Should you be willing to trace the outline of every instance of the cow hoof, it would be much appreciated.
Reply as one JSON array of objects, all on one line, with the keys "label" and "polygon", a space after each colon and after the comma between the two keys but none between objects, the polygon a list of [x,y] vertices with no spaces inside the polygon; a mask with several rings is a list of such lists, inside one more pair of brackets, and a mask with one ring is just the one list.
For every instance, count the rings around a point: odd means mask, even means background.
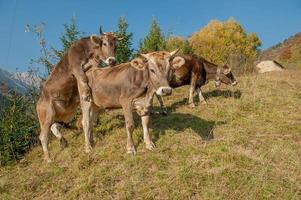
[{"label": "cow hoof", "polygon": [[61,149],[63,149],[67,147],[68,147],[68,143],[66,139],[63,137],[60,139],[60,143]]},{"label": "cow hoof", "polygon": [[150,142],[152,143],[146,144],[146,148],[151,151],[152,151],[156,148],[154,144],[155,143]]},{"label": "cow hoof", "polygon": [[95,142],[94,139],[90,139],[90,142],[91,146],[94,146]]},{"label": "cow hoof", "polygon": [[200,104],[205,105],[208,103],[204,100],[205,101],[201,101]]},{"label": "cow hoof", "polygon": [[164,116],[167,116],[168,112],[167,114],[167,111],[162,111],[162,113],[160,113]]},{"label": "cow hoof", "polygon": [[45,157],[44,160],[46,163],[52,163],[52,161],[49,157]]},{"label": "cow hoof", "polygon": [[151,111],[150,114],[153,115],[159,115],[161,113],[158,111]]},{"label": "cow hoof", "polygon": [[92,149],[92,146],[90,145],[85,147],[85,152],[87,153],[91,153]]},{"label": "cow hoof", "polygon": [[136,152],[135,147],[131,147],[127,149],[127,154],[136,155]]},{"label": "cow hoof", "polygon": [[191,108],[195,108],[195,104],[194,103],[190,103],[189,106]]}]

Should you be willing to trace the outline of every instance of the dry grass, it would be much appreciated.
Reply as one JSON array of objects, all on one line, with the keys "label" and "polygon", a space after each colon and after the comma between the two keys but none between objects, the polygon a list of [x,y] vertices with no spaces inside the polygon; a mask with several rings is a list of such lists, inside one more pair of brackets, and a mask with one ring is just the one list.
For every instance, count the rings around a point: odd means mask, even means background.
[{"label": "dry grass", "polygon": [[240,77],[240,84],[234,88],[224,88],[217,92],[211,83],[204,90],[209,104],[190,109],[186,106],[184,97],[188,94],[187,86],[176,90],[173,95],[165,99],[172,112],[169,116],[153,116],[151,128],[157,149],[153,152],[146,151],[142,141],[142,131],[137,117],[137,128],[134,133],[138,152],[136,156],[130,156],[125,154],[126,138],[123,118],[120,111],[105,113],[100,116],[100,124],[95,128],[96,144],[92,154],[87,155],[83,152],[84,136],[71,130],[66,130],[65,134],[69,144],[68,148],[60,151],[59,142],[53,138],[50,148],[54,162],[50,164],[43,163],[41,147],[35,148],[17,165],[0,168],[0,199],[181,199],[301,199],[301,72],[290,71],[282,73],[275,73],[263,75],[252,75]]}]

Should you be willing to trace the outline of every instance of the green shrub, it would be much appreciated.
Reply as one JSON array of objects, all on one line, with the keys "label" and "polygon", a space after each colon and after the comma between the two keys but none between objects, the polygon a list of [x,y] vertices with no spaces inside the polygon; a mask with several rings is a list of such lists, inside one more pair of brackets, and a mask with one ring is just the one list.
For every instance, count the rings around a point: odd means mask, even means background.
[{"label": "green shrub", "polygon": [[13,163],[21,158],[37,141],[37,135],[36,133],[38,125],[35,113],[35,101],[30,96],[24,95],[19,95],[15,93],[11,93],[11,94],[7,96],[8,105],[6,106],[0,114],[0,165],[4,165],[6,164]]}]

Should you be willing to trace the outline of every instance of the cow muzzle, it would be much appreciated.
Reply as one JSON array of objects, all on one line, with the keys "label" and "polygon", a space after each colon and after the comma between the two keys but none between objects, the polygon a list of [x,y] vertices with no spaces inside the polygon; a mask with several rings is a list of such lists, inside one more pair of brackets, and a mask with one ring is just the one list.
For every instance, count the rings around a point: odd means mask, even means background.
[{"label": "cow muzzle", "polygon": [[116,61],[116,58],[114,57],[108,57],[105,61],[106,64],[109,65],[115,65]]},{"label": "cow muzzle", "polygon": [[171,95],[172,93],[172,88],[170,87],[161,87],[157,89],[156,92],[157,95],[164,96]]}]

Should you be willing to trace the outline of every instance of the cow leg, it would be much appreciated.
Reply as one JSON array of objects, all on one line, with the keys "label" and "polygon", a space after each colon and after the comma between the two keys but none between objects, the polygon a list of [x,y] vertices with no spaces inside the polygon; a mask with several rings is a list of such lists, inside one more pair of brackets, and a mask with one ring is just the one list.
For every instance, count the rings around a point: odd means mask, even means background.
[{"label": "cow leg", "polygon": [[189,94],[189,98],[188,102],[190,107],[195,107],[195,105],[193,99],[196,86],[196,82],[197,76],[196,74],[192,74],[191,82],[190,85]]},{"label": "cow leg", "polygon": [[44,160],[49,163],[51,161],[48,149],[48,139],[50,130],[50,126],[51,126],[53,122],[53,118],[55,114],[53,110],[52,104],[50,102],[46,102],[40,98],[37,104],[36,110],[37,108],[37,113],[41,131],[39,137],[42,147],[44,155]]},{"label": "cow leg", "polygon": [[161,110],[162,111],[161,114],[166,115],[167,115],[167,109],[163,99],[162,96],[158,95],[155,93],[156,96],[160,104]]},{"label": "cow leg", "polygon": [[92,99],[91,98],[91,90],[89,86],[88,85],[88,80],[86,76],[86,75],[80,65],[79,67],[78,65],[75,61],[76,64],[72,64],[72,70],[73,74],[75,77],[77,81],[78,88],[81,100],[85,101],[89,101],[89,103]]},{"label": "cow leg", "polygon": [[86,153],[90,153],[92,149],[91,141],[93,140],[92,129],[92,102],[85,101],[81,101],[82,117],[82,123],[83,129],[85,136],[85,151]]},{"label": "cow leg", "polygon": [[53,124],[52,124],[50,128],[53,134],[60,140],[60,144],[62,149],[68,146],[67,140],[64,138],[60,131],[61,127],[62,128],[60,124],[59,123],[55,123]]},{"label": "cow leg", "polygon": [[149,115],[144,115],[146,116],[141,116],[142,125],[143,127],[144,143],[146,144],[146,148],[150,150],[154,150],[155,146],[153,143],[151,139],[151,135],[149,133]]},{"label": "cow leg", "polygon": [[127,105],[128,106],[123,106],[123,110],[125,118],[126,127],[127,135],[127,153],[135,155],[136,153],[136,152],[133,139],[132,136],[132,134],[134,130],[134,122],[133,118],[132,107]]},{"label": "cow leg", "polygon": [[41,125],[41,130],[39,138],[41,142],[42,147],[44,154],[44,160],[49,163],[51,162],[50,155],[49,157],[48,144],[48,138],[50,130],[50,123],[46,123],[46,124]]},{"label": "cow leg", "polygon": [[[92,121],[93,127],[97,125],[97,121],[100,111],[101,110],[95,107],[97,106],[93,106],[92,109]],[[78,118],[76,122],[76,126],[78,130],[82,130],[83,129],[82,125],[82,121],[83,117],[81,113],[78,117]]]},{"label": "cow leg", "polygon": [[195,105],[193,101],[194,93],[195,89],[194,86],[190,86],[189,93],[189,98],[188,102],[190,107],[193,107],[191,108],[195,107]]},{"label": "cow leg", "polygon": [[198,88],[197,91],[199,98],[200,103],[202,104],[206,104],[207,103],[205,99],[202,94],[201,88]]},{"label": "cow leg", "polygon": [[97,122],[99,114],[101,110],[102,109],[98,108],[93,102],[92,107],[92,119],[93,127],[97,125]]},{"label": "cow leg", "polygon": [[83,117],[82,118],[82,114],[81,112],[77,119],[76,124],[76,126],[78,130],[82,130],[83,129],[82,125],[82,121]]}]

